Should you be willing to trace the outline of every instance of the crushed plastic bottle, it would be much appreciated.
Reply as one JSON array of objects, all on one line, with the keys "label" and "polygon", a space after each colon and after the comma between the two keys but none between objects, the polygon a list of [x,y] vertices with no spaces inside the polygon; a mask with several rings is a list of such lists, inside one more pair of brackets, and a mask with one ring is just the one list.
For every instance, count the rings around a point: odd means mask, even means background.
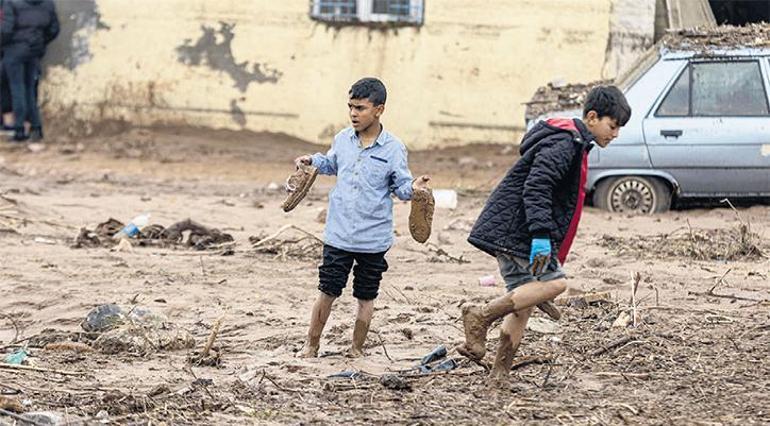
[{"label": "crushed plastic bottle", "polygon": [[134,218],[118,232],[112,237],[116,239],[125,238],[130,238],[134,236],[138,233],[140,229],[146,226],[149,222],[151,216],[150,213],[144,213],[144,214],[137,216]]},{"label": "crushed plastic bottle", "polygon": [[20,348],[14,352],[7,355],[4,360],[7,364],[17,365],[21,365],[25,361],[29,354],[24,348]]}]

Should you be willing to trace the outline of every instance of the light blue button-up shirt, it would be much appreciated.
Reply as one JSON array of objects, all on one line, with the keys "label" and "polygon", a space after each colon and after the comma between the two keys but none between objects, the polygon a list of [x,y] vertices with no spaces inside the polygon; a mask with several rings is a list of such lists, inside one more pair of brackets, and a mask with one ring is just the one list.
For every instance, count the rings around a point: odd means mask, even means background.
[{"label": "light blue button-up shirt", "polygon": [[354,129],[350,127],[341,131],[335,136],[331,149],[325,154],[317,153],[312,156],[312,164],[319,169],[320,174],[337,175],[337,183],[330,193],[324,239],[326,244],[346,251],[366,253],[376,253],[386,251],[393,243],[393,206],[392,193],[402,200],[410,200],[412,196],[412,176],[407,164],[407,150],[403,143],[392,134],[383,129],[373,144],[364,148]]}]

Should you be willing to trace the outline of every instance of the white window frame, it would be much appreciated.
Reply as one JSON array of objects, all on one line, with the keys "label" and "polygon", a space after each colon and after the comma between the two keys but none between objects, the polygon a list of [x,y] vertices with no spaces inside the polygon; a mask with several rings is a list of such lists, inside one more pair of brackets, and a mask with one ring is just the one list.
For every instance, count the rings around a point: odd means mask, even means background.
[{"label": "white window frame", "polygon": [[374,0],[355,0],[356,6],[356,16],[321,14],[321,4],[323,0],[310,0],[310,12],[311,18],[321,21],[332,22],[361,23],[378,23],[387,24],[392,23],[418,26],[423,25],[424,17],[425,0],[410,0],[410,13],[407,15],[400,15],[385,13],[373,13]]}]

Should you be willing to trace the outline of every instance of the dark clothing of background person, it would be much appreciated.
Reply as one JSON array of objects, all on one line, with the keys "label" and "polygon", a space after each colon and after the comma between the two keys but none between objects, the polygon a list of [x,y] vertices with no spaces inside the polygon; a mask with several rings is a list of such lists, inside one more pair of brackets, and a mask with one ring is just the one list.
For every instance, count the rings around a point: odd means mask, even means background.
[{"label": "dark clothing of background person", "polygon": [[[35,87],[40,74],[40,62],[46,47],[59,33],[59,23],[53,0],[5,0],[3,4],[2,31],[3,65],[8,77],[15,119],[14,126],[14,140],[20,141],[30,137],[37,140],[42,139],[42,125],[37,100]],[[29,120],[31,127],[30,135],[24,134],[24,120]]]}]

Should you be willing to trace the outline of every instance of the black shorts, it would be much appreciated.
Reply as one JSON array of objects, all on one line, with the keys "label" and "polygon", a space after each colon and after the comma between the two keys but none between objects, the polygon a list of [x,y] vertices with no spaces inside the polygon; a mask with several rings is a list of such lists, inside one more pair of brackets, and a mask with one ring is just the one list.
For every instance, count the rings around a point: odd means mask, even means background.
[{"label": "black shorts", "polygon": [[318,289],[325,294],[334,297],[339,297],[346,285],[352,267],[353,270],[353,296],[358,299],[365,300],[372,300],[377,297],[382,274],[388,270],[388,265],[385,259],[386,251],[378,253],[359,253],[342,250],[325,244],[323,250],[323,262],[319,267],[319,284]]}]

